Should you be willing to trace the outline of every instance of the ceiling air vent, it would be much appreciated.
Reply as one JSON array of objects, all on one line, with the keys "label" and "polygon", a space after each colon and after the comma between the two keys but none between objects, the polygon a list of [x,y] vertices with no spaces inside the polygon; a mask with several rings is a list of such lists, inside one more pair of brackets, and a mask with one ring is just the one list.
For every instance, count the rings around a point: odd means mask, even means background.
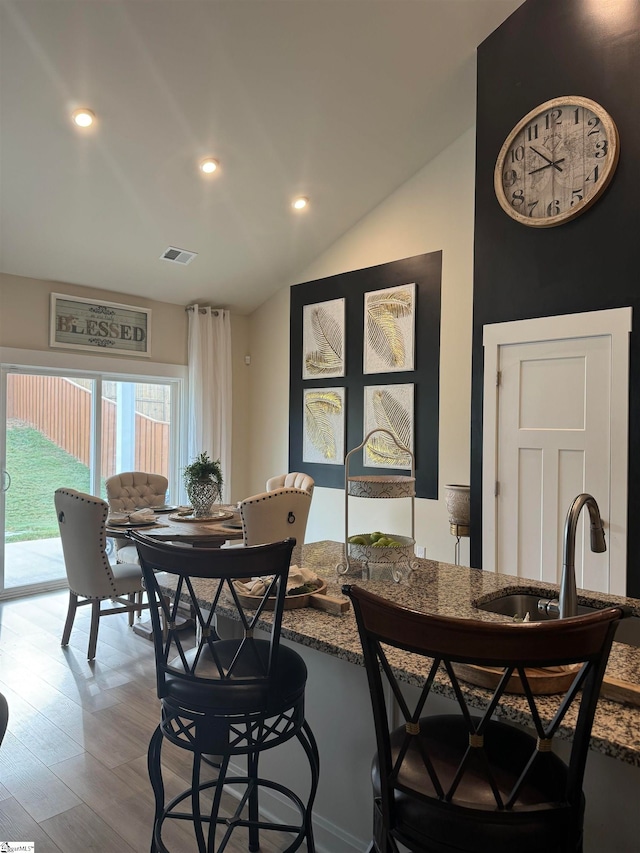
[{"label": "ceiling air vent", "polygon": [[163,253],[160,258],[177,264],[186,265],[190,263],[197,255],[196,253],[169,246]]}]

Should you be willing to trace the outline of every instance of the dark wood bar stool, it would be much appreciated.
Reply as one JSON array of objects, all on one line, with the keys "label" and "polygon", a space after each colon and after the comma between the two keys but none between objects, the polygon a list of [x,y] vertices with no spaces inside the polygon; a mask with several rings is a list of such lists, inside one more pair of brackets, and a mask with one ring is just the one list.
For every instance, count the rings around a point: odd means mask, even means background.
[{"label": "dark wood bar stool", "polygon": [[[218,853],[237,841],[238,830],[248,837],[248,850],[259,851],[261,833],[289,833],[292,839],[284,851],[292,853],[306,841],[308,851],[315,851],[312,828],[312,808],[317,788],[319,761],[316,742],[303,712],[307,669],[299,654],[279,642],[290,559],[295,540],[235,549],[188,548],[150,540],[133,532],[150,601],[156,659],[157,691],[162,704],[161,721],[149,744],[148,765],[156,805],[151,853],[169,853],[161,835],[167,819],[192,823],[199,853]],[[311,785],[306,803],[290,788],[259,776],[259,754],[295,738],[300,742],[310,765]],[[192,785],[165,804],[161,765],[161,752],[164,739],[192,753]],[[256,610],[244,611],[232,581],[256,576],[269,576],[268,589]],[[277,794],[298,817],[291,823],[266,821],[259,812],[259,794],[266,791]],[[235,608],[243,636],[224,640],[217,632],[215,610],[222,598]],[[181,598],[191,606],[196,624],[196,646],[188,648],[185,632],[175,630],[178,603]],[[222,796],[228,785],[241,794],[234,815],[219,815]],[[158,584],[158,572],[169,573],[176,581],[174,602],[168,604]],[[202,761],[217,768],[217,778],[201,781]],[[266,639],[257,638],[258,623],[267,607],[273,607],[273,618],[260,625]],[[246,761],[246,772],[237,772],[230,767],[238,760]],[[202,793],[213,795],[211,807],[204,810]],[[206,595],[196,593],[198,582],[206,582]],[[163,641],[160,614],[164,613],[167,635]]]},{"label": "dark wood bar stool", "polygon": [[[403,608],[355,586],[342,587],[353,603],[371,692],[377,747],[372,769],[374,800],[374,840],[368,853],[397,853],[400,844],[417,853],[579,853],[582,849],[585,802],[582,785],[595,709],[616,626],[626,614],[622,608],[611,608],[586,616],[537,623],[501,624],[428,615]],[[469,707],[456,667],[461,665],[491,668],[497,685],[481,710]],[[425,676],[416,705],[407,701],[392,669],[395,656],[408,652],[423,656]],[[532,690],[533,667],[567,667],[569,688],[560,695],[536,696]],[[521,692],[535,724],[535,735],[508,723],[509,710],[501,714],[501,700],[507,688]],[[428,700],[437,670],[446,676],[459,707],[451,714],[428,715]],[[567,764],[552,751],[553,739],[561,725],[575,729]],[[391,731],[384,695],[389,683],[405,724]]]}]

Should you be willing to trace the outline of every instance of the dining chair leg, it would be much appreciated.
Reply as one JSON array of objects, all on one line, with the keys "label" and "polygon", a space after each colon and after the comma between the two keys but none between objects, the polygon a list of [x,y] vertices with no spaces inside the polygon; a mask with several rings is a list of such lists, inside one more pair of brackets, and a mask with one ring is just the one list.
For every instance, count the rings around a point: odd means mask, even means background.
[{"label": "dining chair leg", "polygon": [[95,657],[97,642],[98,630],[100,614],[100,599],[96,599],[92,601],[91,610],[91,621],[88,654],[88,660],[93,660]]},{"label": "dining chair leg", "polygon": [[78,598],[76,594],[70,591],[69,594],[69,601],[68,610],[63,632],[61,643],[62,646],[67,646],[69,641],[77,607]]},{"label": "dining chair leg", "polygon": [[137,593],[130,593],[128,596],[128,600],[130,605],[132,609],[128,610],[128,623],[129,627],[132,627],[134,622],[134,615],[136,611],[134,610],[134,606],[137,602]]}]

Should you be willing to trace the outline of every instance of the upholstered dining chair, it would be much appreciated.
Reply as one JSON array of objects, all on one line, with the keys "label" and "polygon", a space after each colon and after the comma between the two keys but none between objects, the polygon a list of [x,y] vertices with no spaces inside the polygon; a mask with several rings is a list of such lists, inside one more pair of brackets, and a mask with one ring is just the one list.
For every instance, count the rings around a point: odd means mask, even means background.
[{"label": "upholstered dining chair", "polygon": [[[360,587],[342,587],[353,603],[372,700],[377,749],[372,768],[374,825],[371,853],[397,853],[400,845],[416,853],[582,853],[585,801],[582,786],[593,719],[615,629],[626,612],[617,606],[585,616],[535,623],[493,623],[428,614],[401,607]],[[394,676],[394,660],[408,653],[424,656],[424,680],[412,700]],[[569,686],[559,695],[534,696],[533,679],[541,667],[564,667]],[[501,711],[501,700],[507,688],[519,691],[527,713],[531,713],[536,731],[530,732],[509,723],[509,710]],[[460,666],[490,668],[495,684],[493,691],[465,690]],[[440,687],[453,699],[451,713],[430,713],[430,695],[439,671]],[[565,762],[553,751],[553,738],[561,729],[574,728],[569,761]],[[390,685],[403,725],[392,729],[385,700]]]},{"label": "upholstered dining chair", "polygon": [[314,479],[308,474],[300,472],[289,472],[289,473],[278,475],[271,478],[266,481],[266,491],[271,491],[282,488],[293,488],[307,491],[312,495],[315,483]]},{"label": "upholstered dining chair", "polygon": [[[69,641],[77,608],[84,605],[91,605],[91,623],[87,658],[92,661],[95,657],[99,623],[101,617],[118,613],[128,613],[129,625],[133,624],[134,613],[149,606],[142,602],[143,585],[140,564],[126,563],[111,564],[106,553],[106,522],[109,510],[108,504],[101,499],[72,489],[61,489],[55,491],[55,504],[69,588],[69,606],[62,639],[62,646],[66,646]],[[113,607],[102,606],[106,600],[111,600]]]},{"label": "upholstered dining chair", "polygon": [[292,564],[301,566],[301,556],[312,495],[310,491],[294,488],[278,488],[251,496],[240,502],[239,509],[242,520],[244,545],[257,545],[293,537],[297,542],[292,555]]},{"label": "upholstered dining chair", "polygon": [[[164,475],[135,471],[116,474],[106,479],[105,483],[108,502],[111,512],[132,512],[147,508],[161,507],[165,505],[168,480]],[[115,544],[117,562],[138,563],[138,555],[136,549],[126,537],[113,537]]]},{"label": "upholstered dining chair", "polygon": [[[162,715],[148,748],[148,769],[156,803],[151,853],[168,853],[162,830],[173,821],[193,830],[196,851],[204,853],[238,850],[248,839],[248,850],[275,849],[291,853],[306,843],[305,851],[313,853],[312,809],[318,784],[319,760],[316,742],[304,712],[307,667],[298,653],[279,641],[293,539],[240,549],[182,548],[133,533],[150,597],[158,692]],[[310,785],[305,803],[297,792],[259,772],[260,755],[296,738],[306,755],[310,770]],[[190,785],[166,803],[161,756],[165,742],[190,753]],[[257,575],[270,577],[264,597],[247,605],[234,582]],[[190,604],[196,626],[196,635],[187,636],[175,626],[179,601]],[[218,635],[217,609],[224,608],[229,619],[236,619],[240,636],[228,638]],[[285,823],[259,809],[264,794],[283,804]],[[222,797],[229,786],[235,793],[237,808],[232,816],[220,814]],[[218,768],[214,775],[201,773],[203,762]],[[269,836],[278,847],[261,847],[261,841]],[[171,605],[165,596],[168,585],[174,590]],[[162,617],[167,626],[166,641],[161,638]],[[272,610],[271,617],[265,624],[264,610]],[[282,760],[285,768],[291,757]]]}]

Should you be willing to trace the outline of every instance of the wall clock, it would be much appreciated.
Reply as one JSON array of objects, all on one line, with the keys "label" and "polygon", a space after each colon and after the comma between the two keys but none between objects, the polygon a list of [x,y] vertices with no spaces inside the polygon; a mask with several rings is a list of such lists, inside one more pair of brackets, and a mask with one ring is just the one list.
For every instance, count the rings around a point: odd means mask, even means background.
[{"label": "wall clock", "polygon": [[602,195],[613,175],[619,158],[619,141],[617,129],[611,116],[596,102],[580,96],[568,96],[550,100],[538,106],[521,119],[509,134],[500,151],[494,171],[494,185],[497,198],[504,211],[519,223],[534,227],[552,227],[571,220],[589,208]]}]

